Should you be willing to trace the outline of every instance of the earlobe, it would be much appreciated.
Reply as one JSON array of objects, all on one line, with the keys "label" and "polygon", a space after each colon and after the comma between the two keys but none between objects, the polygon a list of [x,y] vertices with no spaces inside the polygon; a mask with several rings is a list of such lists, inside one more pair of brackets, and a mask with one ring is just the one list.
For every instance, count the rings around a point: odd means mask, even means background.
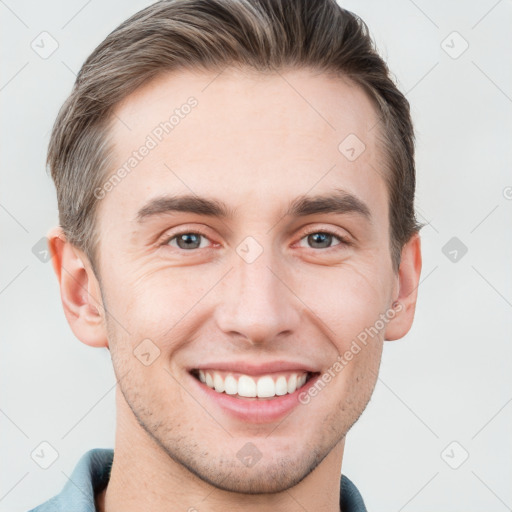
[{"label": "earlobe", "polygon": [[384,340],[390,341],[399,339],[406,335],[412,325],[414,317],[417,299],[417,294],[422,265],[421,248],[421,243],[419,233],[417,233],[404,245],[398,275],[398,281],[399,291],[392,308],[394,312],[393,316],[386,327]]},{"label": "earlobe", "polygon": [[52,258],[52,264],[59,283],[62,304],[66,318],[73,332],[83,343],[95,347],[108,347],[104,317],[104,310],[99,283],[86,256],[79,250],[66,240],[62,228],[57,227],[50,230],[47,235],[48,243]]}]

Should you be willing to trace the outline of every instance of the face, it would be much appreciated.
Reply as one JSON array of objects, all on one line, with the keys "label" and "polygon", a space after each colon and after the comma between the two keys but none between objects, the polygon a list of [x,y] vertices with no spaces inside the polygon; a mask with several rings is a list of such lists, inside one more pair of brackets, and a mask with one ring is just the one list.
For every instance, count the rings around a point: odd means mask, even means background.
[{"label": "face", "polygon": [[[221,489],[240,492],[277,492],[300,482],[338,445],[365,408],[375,385],[385,331],[380,320],[397,296],[397,276],[393,271],[389,247],[388,195],[381,171],[383,156],[376,142],[377,113],[363,91],[347,82],[301,70],[266,76],[226,70],[221,74],[184,72],[165,75],[139,89],[117,106],[113,134],[118,170],[135,155],[121,179],[100,194],[98,227],[101,241],[99,263],[110,351],[122,394],[119,412],[128,428],[140,432],[195,475]],[[365,329],[379,329],[341,370],[336,365]],[[321,387],[318,383],[331,370],[331,379]],[[172,129],[164,124],[175,113]]]}]

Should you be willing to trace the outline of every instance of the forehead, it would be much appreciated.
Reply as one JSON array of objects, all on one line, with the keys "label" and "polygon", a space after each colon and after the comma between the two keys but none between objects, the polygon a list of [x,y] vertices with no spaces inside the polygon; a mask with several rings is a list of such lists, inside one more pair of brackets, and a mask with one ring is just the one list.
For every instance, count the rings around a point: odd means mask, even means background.
[{"label": "forehead", "polygon": [[116,165],[111,173],[124,166],[123,177],[101,203],[100,208],[107,211],[109,219],[114,219],[121,210],[132,220],[146,200],[166,192],[195,194],[212,198],[221,197],[240,213],[258,205],[261,216],[278,214],[283,205],[309,191],[319,194],[339,187],[359,197],[374,208],[386,209],[386,192],[382,172],[382,160],[377,143],[377,115],[373,105],[362,89],[345,80],[306,70],[297,70],[268,74],[227,69],[219,73],[183,71],[164,74],[135,91],[116,107],[112,132],[115,148]]}]

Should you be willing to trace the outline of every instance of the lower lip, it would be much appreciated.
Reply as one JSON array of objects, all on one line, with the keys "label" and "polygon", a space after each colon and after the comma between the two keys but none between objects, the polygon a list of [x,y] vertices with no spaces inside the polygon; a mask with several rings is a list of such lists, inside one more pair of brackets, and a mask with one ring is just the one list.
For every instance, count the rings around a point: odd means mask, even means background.
[{"label": "lower lip", "polygon": [[190,374],[190,378],[194,381],[195,385],[205,394],[208,400],[215,403],[230,415],[245,422],[256,423],[268,423],[278,421],[300,404],[298,398],[301,393],[307,392],[310,387],[313,386],[320,375],[315,375],[306,382],[305,385],[290,394],[263,399],[253,398],[237,398],[233,395],[229,395],[225,393],[220,393],[210,388]]}]

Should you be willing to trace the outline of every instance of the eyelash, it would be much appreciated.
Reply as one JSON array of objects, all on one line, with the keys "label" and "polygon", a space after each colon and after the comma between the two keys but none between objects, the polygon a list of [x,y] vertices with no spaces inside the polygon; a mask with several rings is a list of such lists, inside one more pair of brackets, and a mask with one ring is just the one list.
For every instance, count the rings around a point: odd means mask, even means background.
[{"label": "eyelash", "polygon": [[[330,247],[324,248],[309,248],[315,251],[319,250],[328,251],[334,249],[339,246],[350,246],[353,244],[346,237],[342,236],[335,231],[330,229],[320,229],[310,229],[303,234],[299,240],[299,242],[306,237],[312,234],[316,234],[318,233],[330,235],[338,239],[340,243]],[[195,229],[193,230],[185,230],[175,233],[172,236],[168,236],[158,245],[163,246],[168,245],[171,241],[180,236],[186,234],[194,234],[199,235],[209,240],[209,238],[203,231]],[[195,249],[185,250],[178,248],[173,248],[183,252],[194,252],[200,249]]]},{"label": "eyelash", "polygon": [[350,246],[351,242],[345,237],[339,234],[335,230],[327,229],[320,229],[315,229],[307,230],[302,236],[299,240],[299,242],[304,238],[312,234],[316,234],[318,233],[331,235],[339,240],[340,244],[322,249],[310,248],[313,250],[322,250],[326,251],[331,249],[335,249],[339,245]]}]

